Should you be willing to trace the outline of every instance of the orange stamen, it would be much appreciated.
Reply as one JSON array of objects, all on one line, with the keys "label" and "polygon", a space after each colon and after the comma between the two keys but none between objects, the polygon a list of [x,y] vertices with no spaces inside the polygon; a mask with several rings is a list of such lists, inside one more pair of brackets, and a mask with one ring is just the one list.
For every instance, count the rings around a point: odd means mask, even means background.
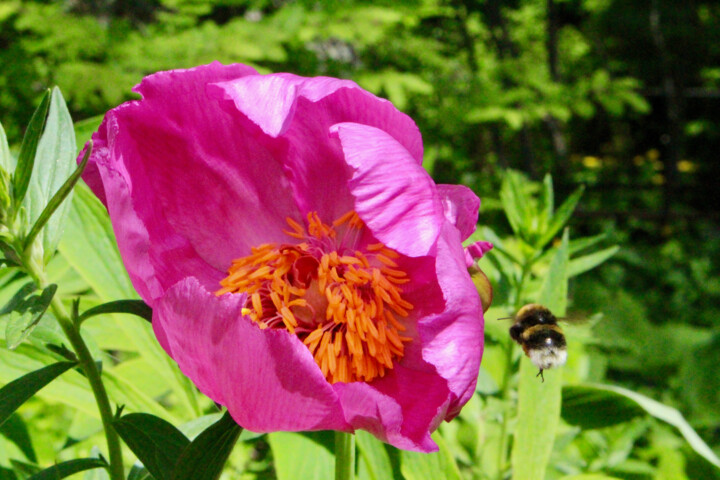
[{"label": "orange stamen", "polygon": [[398,261],[401,255],[381,243],[370,244],[361,249],[350,248],[344,244],[346,238],[362,238],[358,233],[366,227],[356,212],[350,211],[336,219],[330,226],[322,222],[317,212],[307,213],[305,226],[290,218],[286,219],[290,229],[284,232],[290,237],[301,241],[293,244],[266,244],[251,248],[250,255],[233,260],[217,294],[234,293],[249,295],[242,312],[263,328],[283,328],[295,335],[306,345],[326,379],[331,383],[362,381],[369,382],[384,375],[404,354],[404,345],[412,339],[399,333],[408,330],[401,319],[408,317],[413,305],[403,298],[400,286],[411,280]]}]

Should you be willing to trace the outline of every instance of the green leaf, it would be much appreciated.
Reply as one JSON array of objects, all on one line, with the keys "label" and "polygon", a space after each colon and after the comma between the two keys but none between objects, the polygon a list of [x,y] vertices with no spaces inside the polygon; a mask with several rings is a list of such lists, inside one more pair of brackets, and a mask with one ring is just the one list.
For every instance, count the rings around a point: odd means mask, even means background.
[{"label": "green leaf", "polygon": [[108,466],[105,461],[97,458],[85,458],[83,459],[76,459],[63,462],[55,465],[30,476],[27,480],[58,480],[83,471],[99,468],[107,468]]},{"label": "green leaf", "polygon": [[25,375],[7,384],[0,389],[0,426],[6,421],[14,411],[46,385],[63,373],[76,365],[76,362],[58,362]]},{"label": "green leaf", "polygon": [[27,297],[16,304],[12,310],[6,313],[4,308],[2,317],[7,317],[6,333],[5,336],[7,347],[12,350],[16,348],[25,338],[27,338],[42,318],[50,304],[57,289],[57,285],[52,284],[47,287],[38,295],[34,295]]},{"label": "green leaf", "polygon": [[619,424],[630,420],[645,413],[643,409],[632,400],[609,391],[592,387],[577,385],[579,386],[567,386],[563,388],[562,417],[568,424],[580,426],[584,430],[602,428]]},{"label": "green leaf", "polygon": [[37,459],[27,427],[18,413],[13,413],[7,419],[4,424],[0,425],[0,434],[16,445],[25,456],[28,461],[37,463]]},{"label": "green leaf", "polygon": [[585,388],[593,388],[618,395],[630,399],[646,412],[652,416],[677,428],[693,450],[712,464],[720,468],[720,460],[710,447],[701,438],[685,419],[681,413],[676,409],[663,404],[643,395],[621,387],[606,385],[589,385]]},{"label": "green leaf", "polygon": [[163,480],[170,479],[176,463],[190,442],[180,431],[167,421],[152,415],[144,413],[132,413],[113,421],[113,426],[121,437],[156,480]]},{"label": "green leaf", "polygon": [[618,246],[613,246],[611,247],[576,258],[570,261],[568,272],[568,277],[573,277],[590,270],[600,265],[613,256],[621,248]]},{"label": "green leaf", "polygon": [[591,473],[589,474],[577,474],[565,476],[559,480],[622,480],[617,477],[608,476],[603,474]]},{"label": "green leaf", "polygon": [[47,90],[40,104],[33,114],[24,136],[13,178],[13,190],[14,204],[17,209],[23,201],[27,192],[30,182],[38,146],[48,112],[51,96],[51,91]]},{"label": "green leaf", "polygon": [[152,310],[143,300],[119,300],[102,304],[89,309],[81,314],[77,322],[81,322],[93,316],[112,313],[125,313],[135,315],[144,319],[152,323]]},{"label": "green leaf", "polygon": [[500,199],[504,210],[511,227],[516,234],[522,237],[527,232],[529,225],[529,221],[527,211],[530,202],[522,187],[522,177],[520,173],[508,169],[503,178],[500,193]]},{"label": "green leaf", "polygon": [[[73,173],[58,190],[49,201],[38,218],[35,222],[32,228],[24,240],[23,250],[27,249],[32,243],[37,235],[49,221],[53,215],[63,202],[70,196],[75,185],[80,178],[86,166],[92,149],[92,145],[90,145],[80,164]],[[47,253],[46,245],[42,245]],[[51,245],[52,251],[56,245]]]},{"label": "green leaf", "polygon": [[565,315],[567,304],[568,281],[569,259],[569,230],[565,229],[560,246],[557,251],[551,263],[543,282],[538,300],[538,302],[544,305],[548,308],[557,316],[561,317]]},{"label": "green leaf", "polygon": [[535,244],[535,247],[539,249],[543,247],[554,238],[558,231],[559,232],[569,219],[578,203],[584,191],[585,186],[582,186],[572,193],[553,215],[550,221],[547,229]]},{"label": "green leaf", "polygon": [[142,466],[137,464],[132,466],[128,476],[127,480],[155,480],[152,476],[149,471]]},{"label": "green leaf", "polygon": [[0,466],[0,480],[17,480],[18,478],[15,474],[13,470]]},{"label": "green leaf", "polygon": [[76,142],[76,147],[77,151],[82,150],[87,142],[91,139],[91,135],[98,129],[104,117],[104,114],[79,121],[74,124],[74,130]]},{"label": "green leaf", "polygon": [[403,476],[407,480],[434,480],[438,479],[455,480],[461,480],[460,472],[450,451],[437,431],[432,437],[434,441],[438,444],[439,452],[429,454],[402,450],[400,453],[400,469]]},{"label": "green leaf", "polygon": [[[514,442],[512,452],[513,480],[543,480],[548,465],[559,422],[561,406],[562,380],[561,369],[544,372],[544,383],[537,376],[537,368],[524,356],[521,361],[518,395],[518,412]],[[543,283],[538,301],[559,316],[565,315],[567,300],[569,241],[569,234],[567,228],[563,235],[562,242],[555,255]]]},{"label": "green leaf", "polygon": [[268,437],[274,460],[274,465],[278,480],[292,480],[301,478],[316,479],[334,478],[334,457],[331,451],[320,443],[313,440],[312,436],[296,433],[282,432],[270,433]]},{"label": "green leaf", "polygon": [[1,123],[0,124],[0,166],[6,173],[11,174],[15,167],[15,161],[10,152],[8,144],[6,135]]},{"label": "green leaf", "polygon": [[[42,220],[42,244],[46,263],[54,253],[62,232],[72,202],[63,200],[72,196],[72,187],[81,173],[77,171],[75,137],[71,118],[64,100],[58,88],[53,88],[47,120],[44,131],[37,148],[32,176],[27,194],[22,203],[28,213],[29,223],[36,225],[44,213],[48,217]],[[56,203],[47,210],[52,198]],[[76,177],[68,186],[68,178]],[[64,188],[65,192],[59,192]]]},{"label": "green leaf", "polygon": [[539,200],[539,219],[538,232],[545,232],[547,229],[547,223],[552,217],[554,210],[554,193],[552,179],[551,175],[549,173],[544,176],[543,183]]},{"label": "green leaf", "polygon": [[180,456],[170,478],[174,480],[214,480],[218,478],[240,434],[242,429],[233,419],[227,411],[220,420],[204,431],[188,445]]},{"label": "green leaf", "polygon": [[366,468],[368,476],[371,480],[384,480],[393,478],[393,471],[391,461],[384,443],[380,442],[372,434],[358,429],[355,434],[358,451],[358,461],[363,462]]}]

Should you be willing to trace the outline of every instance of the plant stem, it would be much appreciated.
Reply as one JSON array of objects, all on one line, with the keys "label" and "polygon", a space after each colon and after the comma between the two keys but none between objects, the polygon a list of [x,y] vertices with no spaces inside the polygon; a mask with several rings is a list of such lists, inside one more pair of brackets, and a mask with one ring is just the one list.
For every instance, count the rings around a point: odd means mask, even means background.
[{"label": "plant stem", "polygon": [[355,454],[355,439],[354,435],[337,431],[335,433],[335,480],[350,480],[354,479]]},{"label": "plant stem", "polygon": [[[124,480],[124,470],[120,440],[112,425],[113,414],[109,399],[96,364],[78,329],[68,314],[57,294],[52,300],[50,306],[53,313],[69,341],[94,394],[102,422],[108,447],[109,459],[109,475],[112,480]],[[40,289],[44,289],[48,284],[42,271],[30,262],[25,262],[25,267]]]}]

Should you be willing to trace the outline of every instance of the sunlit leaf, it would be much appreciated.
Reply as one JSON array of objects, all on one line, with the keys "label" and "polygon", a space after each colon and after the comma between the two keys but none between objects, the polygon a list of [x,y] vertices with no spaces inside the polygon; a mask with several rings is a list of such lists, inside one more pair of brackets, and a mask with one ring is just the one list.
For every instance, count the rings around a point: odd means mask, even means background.
[{"label": "sunlit leaf", "polygon": [[[518,391],[518,413],[512,455],[513,480],[543,480],[548,465],[559,422],[561,407],[562,369],[546,370],[544,374],[544,383],[537,377],[538,369],[524,356],[521,361]],[[546,306],[558,316],[565,315],[567,300],[569,252],[569,232],[565,230],[562,240],[543,282],[538,302]]]},{"label": "sunlit leaf", "polygon": [[[75,139],[72,121],[63,97],[56,86],[52,91],[44,130],[38,144],[34,162],[32,177],[22,204],[27,211],[30,225],[35,224],[50,201],[77,168]],[[46,219],[42,231],[42,244],[46,261],[51,257],[55,250],[64,227],[65,219],[71,206],[68,199],[73,194],[70,188],[60,196],[67,200],[61,203],[57,197],[53,215]]]},{"label": "sunlit leaf", "polygon": [[[40,294],[27,296],[14,305],[10,311],[6,311],[8,307],[2,310],[0,317],[7,322],[5,333],[6,344],[9,349],[15,349],[21,342],[27,338],[40,321],[48,308],[57,289],[57,285],[51,284],[43,290]],[[17,295],[10,301],[12,302],[17,299]],[[19,293],[25,290],[24,286]]]},{"label": "sunlit leaf", "polygon": [[621,248],[618,246],[614,246],[573,259],[570,262],[568,270],[568,276],[573,277],[590,270],[600,265],[613,256]]},{"label": "sunlit leaf", "polygon": [[295,433],[278,432],[267,435],[273,453],[274,465],[278,480],[291,480],[299,478],[333,478],[334,472],[334,458],[332,452],[320,443],[313,440],[311,436]]},{"label": "sunlit leaf", "polygon": [[584,191],[584,185],[570,195],[554,213],[548,224],[548,228],[535,244],[535,248],[542,248],[555,237],[555,236],[566,224],[572,214]]},{"label": "sunlit leaf", "polygon": [[12,156],[10,152],[8,144],[6,135],[1,123],[0,124],[0,166],[6,173],[11,174],[15,168],[15,160]]},{"label": "sunlit leaf", "polygon": [[[50,252],[50,255],[46,255],[46,261],[53,254],[61,232],[47,230],[58,226],[62,226],[70,206],[68,200],[71,197],[73,188],[79,180],[87,164],[91,151],[88,150],[80,163],[75,170],[57,190],[46,204],[44,208],[34,223],[30,231],[24,240],[23,248],[27,249],[43,229],[52,236],[55,235],[59,237],[57,239],[46,236],[49,240],[43,244],[44,252]],[[56,219],[55,223],[50,221]]]},{"label": "sunlit leaf", "polygon": [[460,480],[461,476],[452,454],[448,449],[442,437],[437,432],[433,435],[433,439],[438,445],[440,451],[430,454],[407,451],[404,450],[400,451],[400,467],[403,477],[407,480],[434,480],[438,479],[455,480]]},{"label": "sunlit leaf", "polygon": [[367,473],[367,477],[371,480],[384,480],[393,478],[393,471],[391,462],[385,445],[370,434],[364,431],[358,430],[355,434],[358,453],[358,462],[364,463]]}]

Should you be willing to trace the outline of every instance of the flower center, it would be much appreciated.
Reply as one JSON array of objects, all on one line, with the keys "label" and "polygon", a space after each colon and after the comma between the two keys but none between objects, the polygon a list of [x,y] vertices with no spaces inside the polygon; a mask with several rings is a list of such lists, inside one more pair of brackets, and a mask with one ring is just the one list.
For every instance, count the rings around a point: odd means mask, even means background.
[{"label": "flower center", "polygon": [[404,344],[412,339],[399,333],[407,330],[402,321],[414,306],[402,298],[402,285],[411,280],[395,261],[400,254],[380,243],[369,244],[361,251],[354,248],[365,227],[356,212],[350,211],[329,225],[323,223],[316,212],[308,213],[308,230],[290,218],[286,219],[292,230],[285,233],[299,240],[297,244],[265,244],[251,249],[252,254],[234,260],[216,295],[228,293],[248,293],[248,299],[243,312],[262,328],[283,328],[299,337],[308,348],[327,380],[331,383],[361,381],[369,382],[384,375],[404,354]]}]

